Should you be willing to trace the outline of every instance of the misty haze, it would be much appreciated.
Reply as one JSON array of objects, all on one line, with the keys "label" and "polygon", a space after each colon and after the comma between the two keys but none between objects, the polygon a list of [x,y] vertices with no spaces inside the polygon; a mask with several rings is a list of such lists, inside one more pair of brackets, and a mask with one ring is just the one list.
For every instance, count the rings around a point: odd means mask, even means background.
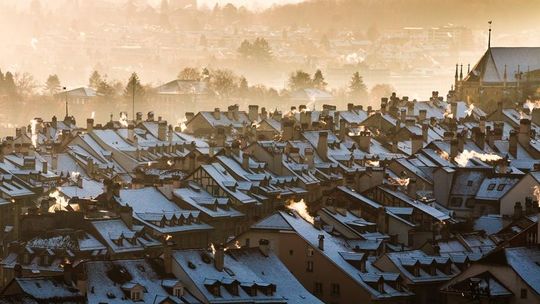
[{"label": "misty haze", "polygon": [[80,303],[211,303],[334,304],[387,303],[391,304],[540,303],[540,49],[540,0],[0,0],[0,303]]}]

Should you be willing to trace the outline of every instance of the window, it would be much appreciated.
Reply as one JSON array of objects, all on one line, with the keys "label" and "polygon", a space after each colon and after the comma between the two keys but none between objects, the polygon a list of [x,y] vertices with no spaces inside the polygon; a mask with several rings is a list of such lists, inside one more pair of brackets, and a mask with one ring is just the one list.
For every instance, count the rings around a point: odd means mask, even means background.
[{"label": "window", "polygon": [[307,256],[311,257],[312,256],[314,255],[314,249],[310,247],[308,247],[307,252]]},{"label": "window", "polygon": [[323,293],[323,286],[321,282],[315,282],[315,286],[314,291],[315,294],[322,295]]},{"label": "window", "polygon": [[139,301],[143,300],[141,298],[141,292],[139,291],[132,291],[131,294],[131,299],[134,301]]},{"label": "window", "polygon": [[526,299],[527,297],[527,289],[522,288],[520,294],[521,299]]},{"label": "window", "polygon": [[183,295],[183,288],[181,287],[175,287],[174,289],[174,293],[173,291],[174,296],[178,297],[182,297]]},{"label": "window", "polygon": [[294,253],[294,252],[291,248],[291,250],[289,250],[289,254],[291,257]]},{"label": "window", "polygon": [[488,190],[490,191],[494,189],[495,188],[495,184],[493,182],[491,185],[490,183],[487,189]]},{"label": "window", "polygon": [[460,197],[452,197],[450,204],[453,207],[461,207],[461,206],[463,199]]},{"label": "window", "polygon": [[498,184],[497,191],[501,191],[505,188],[506,184],[500,184],[499,186]]},{"label": "window", "polygon": [[467,208],[473,208],[475,204],[475,199],[473,198],[469,198],[467,199],[465,204]]},{"label": "window", "polygon": [[249,248],[250,244],[250,240],[251,239],[247,238],[245,240],[245,247]]},{"label": "window", "polygon": [[313,261],[307,261],[307,272],[313,272],[314,265]]},{"label": "window", "polygon": [[337,296],[340,295],[340,285],[335,283],[334,283],[330,286],[332,286],[332,295],[333,295]]},{"label": "window", "polygon": [[473,181],[472,180],[468,180],[467,185],[467,186],[471,187],[473,185]]}]

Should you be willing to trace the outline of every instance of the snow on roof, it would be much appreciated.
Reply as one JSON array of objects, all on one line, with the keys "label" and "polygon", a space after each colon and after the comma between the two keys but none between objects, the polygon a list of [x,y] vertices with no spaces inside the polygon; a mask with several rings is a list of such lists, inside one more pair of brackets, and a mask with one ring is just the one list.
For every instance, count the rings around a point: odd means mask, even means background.
[{"label": "snow on roof", "polygon": [[[252,270],[245,264],[237,260],[226,252],[224,254],[224,271],[218,271],[214,265],[213,256],[207,250],[179,250],[173,252],[173,258],[176,262],[184,271],[191,281],[210,303],[216,301],[233,302],[282,301],[287,301],[279,291],[279,281],[270,281],[271,277],[260,276]],[[250,295],[241,287],[238,288],[238,295],[234,295],[230,293],[226,286],[231,284],[238,284],[241,286],[257,286],[266,287],[272,285],[277,286],[277,292],[273,294],[266,294],[262,292],[257,292],[256,295]],[[207,286],[217,286],[219,289],[219,295],[215,295],[211,293]]]},{"label": "snow on roof", "polygon": [[203,213],[211,217],[228,217],[235,218],[244,216],[244,214],[230,206],[229,199],[225,197],[217,197],[213,196],[201,187],[193,182],[189,182],[189,186],[184,188],[175,189],[173,192],[174,196],[179,198],[184,202]]},{"label": "snow on roof", "polygon": [[[447,281],[461,272],[456,265],[454,265],[449,257],[439,256],[430,256],[420,250],[409,250],[411,251],[392,252],[386,254],[392,263],[399,269],[400,273],[407,277],[411,281],[416,283],[435,282]],[[447,263],[450,263],[450,268],[445,271],[444,268]],[[415,264],[419,273],[414,273]]]},{"label": "snow on roof", "polygon": [[67,198],[71,198],[76,197],[84,199],[93,199],[95,198],[104,192],[104,188],[103,183],[93,180],[85,178],[82,178],[82,187],[78,187],[77,185],[65,186],[61,186],[57,188],[59,192],[63,194]]},{"label": "snow on roof", "polygon": [[[362,272],[343,258],[343,253],[354,252],[345,241],[323,230],[318,229],[295,213],[293,212],[289,213],[279,211],[278,214],[309,244],[316,250],[318,250],[319,236],[324,236],[324,250],[319,250],[323,255],[348,275],[373,296],[379,298],[406,297],[413,294],[407,290],[397,290],[385,281],[391,277],[394,281],[398,276],[397,274],[384,272],[376,268],[370,264],[366,264],[367,272]],[[384,292],[381,292],[368,283],[375,282],[382,278],[385,280],[384,287]]]},{"label": "snow on roof", "polygon": [[33,297],[34,299],[42,301],[57,301],[61,299],[68,300],[83,299],[82,293],[77,289],[65,283],[62,277],[30,277],[26,278],[15,278],[15,282],[20,286],[22,292]]},{"label": "snow on roof", "polygon": [[494,178],[485,177],[480,186],[476,195],[475,199],[480,200],[498,200],[504,196],[519,180],[519,178],[503,177],[492,177]]},{"label": "snow on roof", "polygon": [[323,303],[305,289],[294,276],[273,252],[269,252],[268,256],[263,255],[258,248],[249,248],[247,249],[240,249],[228,250],[228,253],[241,263],[246,266],[261,277],[264,281],[275,282],[277,289],[277,293],[287,299],[287,303],[295,304],[293,303]]},{"label": "snow on roof", "polygon": [[[162,285],[162,279],[150,264],[143,258],[138,260],[95,261],[89,261],[84,264],[87,276],[87,284],[88,288],[87,297],[89,303],[110,303],[122,301],[123,302],[135,302],[127,298],[121,286],[128,287],[128,284],[135,285],[137,284],[143,287],[145,291],[142,295],[142,300],[146,303],[152,303],[158,296],[168,297],[178,303],[183,303],[183,300],[175,296],[172,291],[167,291]],[[186,292],[184,298],[192,303],[199,302]]]},{"label": "snow on roof", "polygon": [[505,254],[507,262],[521,278],[524,282],[530,286],[537,294],[540,293],[540,250],[534,247],[530,248],[522,247],[517,247],[515,248],[505,248]]},{"label": "snow on roof", "polygon": [[490,47],[484,55],[466,78],[465,81],[475,79],[481,76],[484,83],[494,82],[499,83],[504,81],[504,74],[506,69],[507,82],[515,82],[517,81],[516,77],[518,68],[520,65],[520,72],[525,72],[540,69],[540,47]]}]

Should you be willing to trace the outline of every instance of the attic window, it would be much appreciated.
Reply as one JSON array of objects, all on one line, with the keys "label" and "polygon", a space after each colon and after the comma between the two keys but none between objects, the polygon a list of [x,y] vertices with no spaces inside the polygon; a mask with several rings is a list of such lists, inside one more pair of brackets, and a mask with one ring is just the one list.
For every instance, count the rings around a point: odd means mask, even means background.
[{"label": "attic window", "polygon": [[496,185],[494,184],[496,183],[492,183],[491,185],[490,183],[487,189],[488,190],[490,191],[494,189]]},{"label": "attic window", "polygon": [[499,186],[498,184],[497,191],[501,191],[505,188],[506,184],[500,184]]},{"label": "attic window", "polygon": [[473,185],[473,181],[472,180],[468,180],[467,182],[467,186],[471,187]]}]

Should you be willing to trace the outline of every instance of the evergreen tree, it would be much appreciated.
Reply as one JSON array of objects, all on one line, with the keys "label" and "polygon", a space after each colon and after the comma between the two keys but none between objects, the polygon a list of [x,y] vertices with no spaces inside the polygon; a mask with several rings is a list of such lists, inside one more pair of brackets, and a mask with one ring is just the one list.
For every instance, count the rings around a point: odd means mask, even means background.
[{"label": "evergreen tree", "polygon": [[313,83],[310,74],[305,72],[301,70],[298,70],[290,75],[288,83],[288,85],[291,91],[295,91],[298,90],[312,87]]},{"label": "evergreen tree", "polygon": [[98,86],[97,90],[97,94],[105,98],[111,98],[115,96],[116,94],[116,89],[108,81],[104,80],[102,80]]},{"label": "evergreen tree", "polygon": [[128,82],[124,90],[124,96],[129,99],[133,99],[133,93],[135,93],[135,97],[143,97],[145,94],[145,90],[141,84],[140,80],[137,74],[137,73],[134,72],[130,77]]},{"label": "evergreen tree", "polygon": [[56,74],[52,75],[49,75],[49,76],[45,84],[45,90],[48,94],[52,96],[56,94],[60,91],[61,87],[61,84],[59,78]]},{"label": "evergreen tree", "polygon": [[12,73],[8,71],[5,75],[3,84],[4,92],[4,93],[10,97],[16,97],[17,95],[17,86],[16,88],[14,77]]},{"label": "evergreen tree", "polygon": [[249,86],[246,78],[242,76],[240,79],[238,89],[238,95],[243,98],[247,97],[247,96],[249,93]]},{"label": "evergreen tree", "polygon": [[367,98],[368,92],[367,87],[364,82],[362,76],[360,76],[359,72],[355,72],[353,75],[349,84],[349,89],[350,97],[355,100],[364,100]]},{"label": "evergreen tree", "polygon": [[318,69],[315,73],[313,79],[313,86],[318,89],[323,90],[325,90],[327,85],[327,84],[324,79],[324,77],[320,69]]},{"label": "evergreen tree", "polygon": [[89,79],[89,87],[95,89],[96,91],[103,80],[100,74],[97,70],[94,70]]}]

